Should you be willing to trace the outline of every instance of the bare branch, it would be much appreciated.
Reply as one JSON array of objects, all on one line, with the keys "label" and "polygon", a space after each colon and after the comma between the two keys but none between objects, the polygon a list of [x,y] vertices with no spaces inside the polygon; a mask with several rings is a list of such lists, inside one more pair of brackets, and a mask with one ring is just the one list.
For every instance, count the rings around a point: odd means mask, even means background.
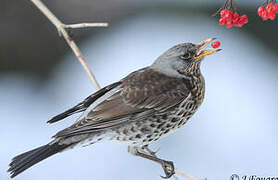
[{"label": "bare branch", "polygon": [[107,27],[108,25],[108,23],[80,23],[78,24],[64,24],[63,27],[66,28],[80,28],[95,27]]},{"label": "bare branch", "polygon": [[[176,169],[175,170],[175,174],[177,174],[187,178],[190,180],[201,180],[197,178],[183,172]],[[206,178],[203,180],[208,180]]]},{"label": "bare branch", "polygon": [[83,56],[75,42],[72,39],[68,34],[65,28],[76,28],[95,27],[107,27],[108,25],[108,23],[86,23],[76,24],[66,25],[61,22],[40,0],[30,0],[50,21],[54,24],[57,29],[59,34],[63,36],[66,41],[71,48],[74,53],[92,82],[97,91],[100,87],[94,75],[86,63],[86,62]]}]

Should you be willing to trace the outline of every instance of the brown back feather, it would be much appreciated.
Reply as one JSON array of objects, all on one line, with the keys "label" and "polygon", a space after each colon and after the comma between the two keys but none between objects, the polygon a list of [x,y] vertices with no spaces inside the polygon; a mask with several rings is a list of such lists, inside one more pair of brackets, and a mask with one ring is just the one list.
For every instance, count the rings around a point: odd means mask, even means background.
[{"label": "brown back feather", "polygon": [[99,104],[90,111],[87,116],[66,129],[57,133],[54,137],[69,136],[93,132],[120,125],[125,122],[130,121],[135,121],[139,119],[145,118],[157,112],[162,112],[177,105],[189,95],[190,91],[184,82],[181,78],[170,77],[161,73],[148,68],[145,68],[132,73],[125,78],[121,80],[122,84],[118,87],[120,90]]}]

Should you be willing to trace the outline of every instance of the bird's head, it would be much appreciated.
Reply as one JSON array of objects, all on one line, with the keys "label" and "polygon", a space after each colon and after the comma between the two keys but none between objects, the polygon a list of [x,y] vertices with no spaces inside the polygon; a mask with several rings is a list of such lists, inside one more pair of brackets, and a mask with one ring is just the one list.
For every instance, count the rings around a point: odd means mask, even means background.
[{"label": "bird's head", "polygon": [[198,44],[186,43],[179,44],[169,49],[164,53],[160,56],[158,58],[151,66],[151,68],[155,69],[163,73],[167,74],[171,76],[175,76],[188,75],[196,73],[200,73],[200,64],[204,58],[208,55],[213,54],[221,50],[222,49],[215,49],[207,48],[209,49],[204,49],[208,44],[214,40],[216,39],[214,38],[210,38]]}]

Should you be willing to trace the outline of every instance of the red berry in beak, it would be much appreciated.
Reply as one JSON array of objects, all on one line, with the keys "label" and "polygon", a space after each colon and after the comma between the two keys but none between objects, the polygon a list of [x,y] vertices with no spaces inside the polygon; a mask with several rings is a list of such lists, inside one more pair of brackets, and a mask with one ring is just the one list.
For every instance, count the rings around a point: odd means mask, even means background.
[{"label": "red berry in beak", "polygon": [[218,48],[220,45],[220,41],[216,41],[214,42],[210,45],[214,48]]}]

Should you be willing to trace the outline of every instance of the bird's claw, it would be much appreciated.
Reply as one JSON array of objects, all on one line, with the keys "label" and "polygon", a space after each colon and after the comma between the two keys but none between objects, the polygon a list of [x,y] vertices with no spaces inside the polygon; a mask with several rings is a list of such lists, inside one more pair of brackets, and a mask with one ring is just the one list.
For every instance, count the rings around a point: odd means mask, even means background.
[{"label": "bird's claw", "polygon": [[175,173],[174,165],[172,161],[163,161],[162,165],[161,163],[163,169],[166,176],[162,176],[160,175],[161,178],[167,179],[173,176]]}]

